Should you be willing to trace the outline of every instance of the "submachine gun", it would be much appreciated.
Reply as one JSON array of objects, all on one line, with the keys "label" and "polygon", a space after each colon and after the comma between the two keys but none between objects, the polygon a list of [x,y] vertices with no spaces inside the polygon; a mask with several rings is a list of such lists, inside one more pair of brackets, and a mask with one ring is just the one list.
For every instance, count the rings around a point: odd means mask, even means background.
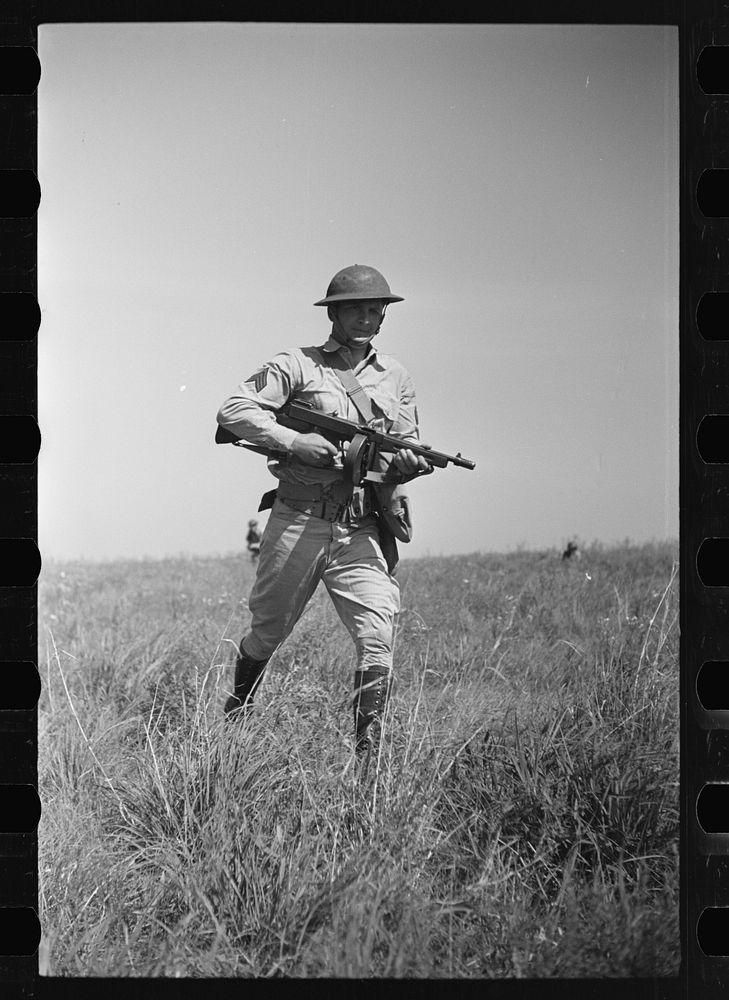
[{"label": "submachine gun", "polygon": [[[323,413],[304,403],[291,401],[276,412],[276,419],[281,425],[303,433],[315,430],[343,451],[344,479],[357,487],[367,481],[379,483],[391,481],[389,474],[374,471],[379,453],[392,454],[404,448],[424,457],[432,467],[427,471],[432,473],[433,467],[444,468],[450,464],[471,470],[475,469],[475,463],[459,454],[452,455],[381,432],[364,423],[359,423]],[[224,444],[229,443],[264,455],[275,456],[277,452],[263,447],[246,443],[228,430],[218,425],[215,437],[216,443]]]}]

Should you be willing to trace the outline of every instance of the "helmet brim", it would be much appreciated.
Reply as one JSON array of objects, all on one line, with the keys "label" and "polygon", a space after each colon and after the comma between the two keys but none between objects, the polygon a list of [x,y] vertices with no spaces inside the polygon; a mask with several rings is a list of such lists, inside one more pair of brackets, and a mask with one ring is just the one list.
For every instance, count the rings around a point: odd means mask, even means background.
[{"label": "helmet brim", "polygon": [[381,301],[387,304],[404,301],[404,298],[393,294],[387,295],[366,295],[347,293],[341,293],[326,297],[314,303],[315,306],[326,306],[346,301],[365,301],[370,300],[377,301]]}]

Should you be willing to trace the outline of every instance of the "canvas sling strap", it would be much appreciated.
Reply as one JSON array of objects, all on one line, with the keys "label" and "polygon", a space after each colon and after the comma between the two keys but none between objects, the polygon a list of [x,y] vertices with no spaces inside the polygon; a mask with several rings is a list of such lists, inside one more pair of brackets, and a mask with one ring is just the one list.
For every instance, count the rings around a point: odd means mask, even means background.
[{"label": "canvas sling strap", "polygon": [[340,352],[325,352],[320,350],[320,354],[328,366],[335,372],[343,386],[349,398],[362,418],[369,424],[376,418],[372,406],[371,400],[351,368],[342,364]]},{"label": "canvas sling strap", "polygon": [[[325,363],[335,372],[346,392],[348,397],[356,408],[361,418],[368,424],[375,420],[375,415],[370,398],[357,378],[353,370],[347,365],[343,363],[339,352],[326,352],[319,350],[320,354]],[[353,499],[355,511],[359,513],[362,509],[360,499],[355,492]],[[372,497],[370,491],[366,490],[368,508],[372,502]]]},{"label": "canvas sling strap", "polygon": [[[335,372],[343,386],[349,398],[366,424],[371,424],[376,418],[372,406],[372,401],[351,368],[343,364],[338,351],[332,354],[319,349],[320,354],[326,364]],[[370,470],[368,476],[369,480],[374,483],[393,483],[389,474]],[[396,482],[406,482],[408,479],[401,479]],[[403,447],[407,447],[407,442],[403,442]]]},{"label": "canvas sling strap", "polygon": [[[377,514],[380,542],[389,572],[393,574],[399,560],[396,537],[403,541],[409,541],[411,531],[410,514],[407,508],[408,502],[406,498],[401,498],[405,520],[402,524],[399,515],[390,513],[389,507],[397,490],[391,486],[388,492],[388,500],[383,503],[384,497],[380,496],[376,490],[372,489],[372,501]],[[364,421],[369,425],[375,418],[371,401],[352,369],[347,366],[342,365],[339,353],[331,354],[319,351],[324,360],[332,369],[338,377],[351,401]],[[378,479],[385,478],[376,473]]]},{"label": "canvas sling strap", "polygon": [[[347,366],[343,365],[338,353],[332,355],[320,349],[319,354],[338,376],[348,396],[366,423],[370,424],[375,418],[370,398],[358,380],[353,370]],[[371,483],[388,484],[392,490],[394,484],[392,479],[386,474],[370,471],[368,477]],[[405,441],[402,446],[408,447]],[[409,538],[401,538],[401,540],[409,540]]]},{"label": "canvas sling strap", "polygon": [[[359,381],[351,368],[343,364],[338,352],[331,354],[320,349],[320,353],[325,363],[335,372],[343,386],[349,398],[366,424],[371,424],[376,418],[372,405],[372,401]],[[371,483],[382,483],[391,482],[389,476],[385,473],[369,470],[368,477]]]}]

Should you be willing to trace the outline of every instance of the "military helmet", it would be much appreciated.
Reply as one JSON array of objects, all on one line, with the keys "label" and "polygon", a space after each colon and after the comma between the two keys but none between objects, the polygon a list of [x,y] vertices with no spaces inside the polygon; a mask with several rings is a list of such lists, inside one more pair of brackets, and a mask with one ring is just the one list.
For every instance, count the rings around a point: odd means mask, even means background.
[{"label": "military helmet", "polygon": [[403,301],[403,297],[392,294],[389,286],[383,275],[373,267],[357,264],[345,268],[336,273],[329,284],[325,297],[313,304],[317,306],[327,306],[346,301],[370,299],[380,300],[386,303]]}]

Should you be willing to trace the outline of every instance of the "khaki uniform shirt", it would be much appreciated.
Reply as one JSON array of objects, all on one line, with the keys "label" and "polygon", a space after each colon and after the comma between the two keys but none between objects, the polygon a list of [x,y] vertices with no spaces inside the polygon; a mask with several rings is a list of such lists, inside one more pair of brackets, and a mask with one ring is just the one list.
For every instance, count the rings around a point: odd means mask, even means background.
[{"label": "khaki uniform shirt", "polygon": [[[218,423],[245,441],[278,452],[267,460],[269,469],[280,481],[305,484],[333,482],[342,478],[342,455],[337,456],[332,467],[318,468],[306,465],[289,452],[297,432],[275,422],[275,411],[291,400],[308,404],[325,413],[361,423],[362,418],[348,396],[335,370],[325,363],[325,356],[339,350],[341,358],[351,367],[350,351],[331,337],[323,346],[284,350],[243,381],[218,411]],[[404,438],[403,447],[408,441],[417,442],[419,437],[414,386],[410,374],[397,360],[376,350],[371,344],[369,354],[352,370],[372,402],[376,429]]]}]

